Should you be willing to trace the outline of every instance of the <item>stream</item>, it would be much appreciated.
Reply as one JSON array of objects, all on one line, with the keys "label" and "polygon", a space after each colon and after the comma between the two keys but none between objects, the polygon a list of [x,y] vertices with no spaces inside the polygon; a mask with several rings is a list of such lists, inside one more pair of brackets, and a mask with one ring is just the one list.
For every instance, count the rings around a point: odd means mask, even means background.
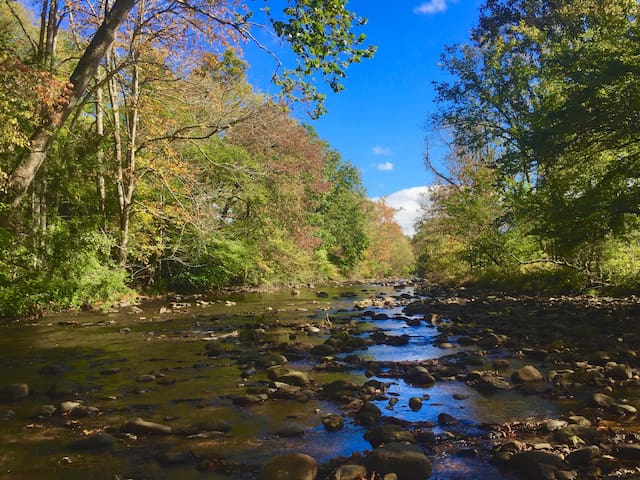
[{"label": "stream", "polygon": [[[25,479],[253,479],[257,468],[270,458],[283,453],[304,452],[325,465],[339,457],[355,457],[373,449],[363,437],[367,427],[356,422],[344,405],[317,394],[321,387],[339,379],[361,385],[373,379],[388,385],[370,400],[381,409],[384,422],[431,428],[436,437],[450,440],[448,447],[426,449],[433,468],[433,479],[489,478],[494,479],[515,478],[474,451],[488,442],[485,425],[532,419],[556,418],[568,408],[563,403],[514,391],[502,392],[499,397],[484,394],[456,379],[439,380],[431,388],[413,385],[386,373],[397,363],[429,361],[447,356],[475,353],[479,346],[458,344],[455,334],[439,344],[440,330],[421,315],[403,315],[403,305],[417,298],[410,282],[308,288],[293,292],[227,294],[224,298],[186,297],[165,303],[153,302],[108,312],[73,312],[2,325],[0,339],[0,385],[28,384],[29,396],[0,402],[0,478]],[[233,400],[240,396],[263,391],[270,382],[265,369],[238,358],[251,353],[267,354],[283,343],[293,346],[286,367],[306,373],[312,382],[308,397],[295,399],[269,399],[248,405]],[[382,331],[387,337],[409,335],[408,344],[397,346],[383,343],[350,352],[336,353],[330,368],[319,368],[320,357],[304,353],[327,340],[331,332],[346,324],[356,338],[369,339],[373,333]],[[137,417],[173,427],[172,435],[137,435],[120,431],[122,423]],[[107,449],[77,450],[71,444],[99,431],[112,432],[118,441]],[[320,419],[329,412],[344,415],[344,428],[328,432]],[[354,301],[393,298],[392,305],[355,309]],[[60,414],[62,403],[69,400],[89,408]],[[440,425],[438,418],[443,412],[456,418],[456,425]],[[211,356],[204,347],[216,339],[222,350]],[[422,398],[422,409],[410,409],[409,398]],[[216,429],[220,421],[228,424],[231,430]],[[520,366],[513,362],[505,377]]]}]

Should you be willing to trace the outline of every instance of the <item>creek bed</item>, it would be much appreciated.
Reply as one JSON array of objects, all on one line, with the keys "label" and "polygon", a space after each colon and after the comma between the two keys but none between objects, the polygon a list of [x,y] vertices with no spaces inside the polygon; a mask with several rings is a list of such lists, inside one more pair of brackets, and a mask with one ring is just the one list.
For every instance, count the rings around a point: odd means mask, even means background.
[{"label": "creek bed", "polygon": [[[29,384],[30,396],[0,404],[0,478],[49,479],[175,479],[254,479],[255,468],[278,453],[305,452],[322,463],[372,450],[363,437],[366,428],[345,415],[345,428],[334,433],[323,429],[321,415],[344,412],[337,403],[313,396],[306,402],[270,399],[254,406],[236,406],[232,399],[253,387],[265,386],[269,381],[263,369],[243,379],[237,361],[230,355],[206,356],[203,339],[241,331],[241,336],[254,330],[256,343],[289,341],[308,346],[321,344],[342,321],[356,324],[356,336],[366,338],[379,330],[390,336],[408,334],[407,346],[371,345],[368,349],[337,355],[339,361],[354,355],[363,362],[403,363],[430,360],[478,348],[459,346],[452,335],[453,349],[434,345],[439,329],[424,322],[411,328],[400,315],[402,306],[374,307],[371,311],[391,318],[376,321],[354,308],[354,301],[370,298],[416,299],[412,285],[377,285],[344,286],[319,289],[302,289],[293,296],[287,292],[240,294],[198,304],[195,298],[180,299],[173,309],[156,302],[108,313],[80,312],[54,315],[36,321],[7,324],[0,329],[0,385]],[[406,424],[432,422],[436,436],[452,430],[458,439],[487,435],[481,426],[522,420],[555,418],[568,409],[566,405],[536,396],[525,396],[515,391],[493,396],[484,395],[457,380],[439,380],[430,388],[409,385],[403,379],[372,376],[357,364],[342,371],[315,371],[316,357],[302,355],[288,364],[307,373],[318,386],[341,378],[360,385],[371,379],[390,384],[384,398],[374,400],[385,416]],[[84,452],[68,448],[71,443],[99,430],[118,432],[123,422],[138,417],[175,427],[224,420],[232,430],[194,439],[177,435],[153,436],[117,435],[118,441],[108,450]],[[436,449],[430,453],[434,479],[490,478],[511,479],[512,475],[489,464],[485,455],[469,456]],[[71,400],[99,408],[99,415],[76,418],[69,416],[33,416],[44,405],[56,405]],[[159,462],[159,454],[177,451],[230,463],[227,472],[197,470],[194,461]],[[438,426],[438,414],[450,414],[460,422],[452,427]],[[407,405],[411,397],[425,397],[423,407],[416,412]],[[389,396],[399,400],[392,408],[387,408]],[[140,381],[145,374],[155,376],[153,381]],[[455,450],[464,452],[464,442],[459,441]]]}]

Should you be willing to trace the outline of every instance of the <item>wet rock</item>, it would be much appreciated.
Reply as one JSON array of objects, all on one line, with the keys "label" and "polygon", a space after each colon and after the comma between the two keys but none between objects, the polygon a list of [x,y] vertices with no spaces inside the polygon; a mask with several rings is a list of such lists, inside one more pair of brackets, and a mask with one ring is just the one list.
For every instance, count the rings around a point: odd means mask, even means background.
[{"label": "wet rock", "polygon": [[555,480],[557,471],[563,463],[563,459],[558,455],[546,452],[532,450],[532,451],[517,452],[512,456],[508,462],[508,466],[516,470],[525,478],[533,480]]},{"label": "wet rock", "polygon": [[154,375],[150,374],[141,374],[143,375],[139,375],[136,379],[137,382],[142,383],[149,383],[154,381],[158,378]]},{"label": "wet rock", "polygon": [[146,421],[141,418],[136,418],[126,422],[121,428],[121,432],[128,433],[146,435],[163,434],[163,435],[172,433],[172,428],[169,426],[148,421]]},{"label": "wet rock", "polygon": [[605,394],[601,393],[593,393],[590,404],[597,407],[604,408],[609,408],[615,401],[615,399]]},{"label": "wet rock", "polygon": [[573,451],[566,456],[565,460],[574,467],[587,465],[591,460],[600,456],[600,450],[598,446],[589,446],[587,447],[581,448]]},{"label": "wet rock", "polygon": [[343,401],[347,402],[351,400],[356,393],[360,390],[360,387],[354,383],[340,379],[324,386],[321,393],[324,398],[336,401]]},{"label": "wet rock", "polygon": [[109,367],[111,368],[107,368],[100,370],[100,374],[104,376],[117,374],[118,373],[121,371],[121,368],[117,367]]},{"label": "wet rock", "polygon": [[568,423],[568,422],[564,420],[552,419],[551,420],[547,420],[543,422],[543,428],[545,432],[551,433],[561,428],[567,427]]},{"label": "wet rock", "polygon": [[586,443],[585,440],[594,443],[597,441],[598,433],[596,429],[589,427],[576,424],[571,424],[566,427],[556,430],[553,435],[554,440],[564,443],[576,443],[576,441]]},{"label": "wet rock", "polygon": [[623,460],[636,461],[640,461],[640,444],[623,444],[617,446],[615,453],[616,457]]},{"label": "wet rock", "polygon": [[51,417],[55,413],[57,409],[54,405],[42,405],[37,407],[34,412],[31,418],[42,419]]},{"label": "wet rock", "polygon": [[369,426],[377,424],[380,420],[382,416],[382,412],[375,404],[371,403],[364,403],[355,415],[355,420],[362,425]]},{"label": "wet rock", "polygon": [[613,403],[607,410],[612,413],[619,416],[635,416],[638,412],[637,410],[633,405],[625,404]]},{"label": "wet rock", "polygon": [[0,387],[0,401],[11,402],[23,399],[29,396],[30,392],[29,386],[25,383],[16,383]]},{"label": "wet rock", "polygon": [[79,405],[71,410],[69,413],[70,416],[74,418],[84,418],[89,417],[96,416],[100,414],[100,410],[96,407],[84,405]]},{"label": "wet rock", "polygon": [[173,432],[178,435],[190,436],[202,433],[227,433],[231,431],[232,425],[224,420],[220,419],[214,419],[194,424],[183,425],[173,429]]},{"label": "wet rock", "polygon": [[468,399],[470,396],[471,395],[460,393],[454,393],[452,396],[453,399],[460,401]]},{"label": "wet rock", "polygon": [[330,414],[324,415],[321,419],[321,421],[326,430],[330,431],[334,431],[341,430],[344,426],[344,420],[342,416],[337,414]]},{"label": "wet rock", "polygon": [[95,450],[110,449],[116,442],[115,437],[105,432],[100,432],[86,438],[72,442],[68,447],[75,450]]},{"label": "wet rock", "polygon": [[534,366],[528,365],[521,368],[517,371],[513,373],[512,377],[512,381],[516,383],[526,383],[539,382],[543,381],[543,376]]},{"label": "wet rock", "polygon": [[314,480],[318,471],[317,461],[308,455],[299,453],[278,456],[273,458],[263,465],[257,477],[258,480]]},{"label": "wet rock", "polygon": [[412,444],[397,442],[392,442],[377,448],[366,456],[366,463],[369,470],[377,472],[383,475],[394,473],[397,475],[398,480],[424,480],[430,477],[432,472],[432,468],[429,460],[421,449]]},{"label": "wet rock", "polygon": [[287,358],[283,355],[276,353],[270,353],[259,357],[255,360],[256,366],[263,367],[261,368],[266,368],[277,365],[283,365],[287,363]]},{"label": "wet rock", "polygon": [[405,382],[409,383],[409,384],[418,386],[429,387],[435,385],[436,381],[435,377],[423,366],[413,366],[409,367],[404,377]]},{"label": "wet rock", "polygon": [[469,383],[481,393],[489,394],[510,389],[511,385],[508,381],[494,374],[488,373],[483,373],[475,380],[473,380]]},{"label": "wet rock", "polygon": [[435,444],[437,440],[437,436],[433,431],[428,429],[424,430],[420,429],[414,433],[415,442],[420,444],[431,445]]},{"label": "wet rock", "polygon": [[241,395],[233,398],[232,403],[239,406],[246,406],[258,404],[263,402],[269,398],[266,394],[247,394],[245,395]]},{"label": "wet rock", "polygon": [[310,382],[308,377],[306,373],[299,371],[292,370],[287,373],[279,377],[278,376],[278,381],[286,383],[290,385],[301,387],[307,386]]},{"label": "wet rock", "polygon": [[403,318],[403,319],[408,326],[413,327],[417,327],[421,325],[421,321],[420,318]]},{"label": "wet rock", "polygon": [[616,380],[621,381],[630,379],[633,375],[633,371],[628,365],[624,364],[618,364],[611,362],[606,365],[604,373],[606,377]]},{"label": "wet rock", "polygon": [[335,470],[329,477],[328,480],[360,480],[367,477],[367,470],[364,466],[360,465],[342,465]]},{"label": "wet rock", "polygon": [[278,381],[281,377],[289,373],[290,371],[288,368],[281,365],[276,365],[268,368],[267,369],[267,374],[268,378],[274,381]]},{"label": "wet rock", "polygon": [[503,335],[499,335],[492,332],[486,334],[479,340],[478,345],[482,348],[490,349],[492,348],[496,348],[504,343],[507,339],[507,337]]},{"label": "wet rock", "polygon": [[333,355],[336,351],[334,347],[328,344],[324,343],[324,344],[317,345],[311,348],[310,352],[311,354],[320,356]]},{"label": "wet rock", "polygon": [[510,367],[510,363],[509,360],[505,359],[494,359],[492,363],[493,368],[500,370],[508,369]]},{"label": "wet rock", "polygon": [[423,403],[421,398],[417,397],[411,397],[409,401],[409,406],[412,411],[417,411],[421,409]]},{"label": "wet rock", "polygon": [[454,417],[446,413],[442,413],[438,415],[438,424],[442,426],[447,426],[454,425],[458,423],[458,420]]},{"label": "wet rock", "polygon": [[405,442],[414,443],[415,439],[413,433],[402,429],[400,426],[389,424],[391,425],[383,425],[372,428],[364,433],[364,439],[370,443],[372,447],[376,448],[381,445],[393,442]]}]

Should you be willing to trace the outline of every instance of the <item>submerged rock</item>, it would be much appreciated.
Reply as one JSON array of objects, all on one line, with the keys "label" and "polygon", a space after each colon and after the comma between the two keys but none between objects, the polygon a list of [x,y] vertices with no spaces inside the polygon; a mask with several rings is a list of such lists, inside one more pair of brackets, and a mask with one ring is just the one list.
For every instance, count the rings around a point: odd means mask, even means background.
[{"label": "submerged rock", "polygon": [[69,444],[69,448],[76,450],[98,450],[111,448],[116,442],[115,437],[105,432],[100,432],[96,434],[80,440],[75,441]]},{"label": "submerged rock", "polygon": [[142,418],[136,418],[126,422],[121,428],[121,431],[127,433],[148,435],[157,434],[171,434],[173,429],[169,426],[148,421],[143,420]]},{"label": "submerged rock", "polygon": [[300,453],[293,453],[274,457],[264,464],[259,473],[257,479],[260,480],[315,480],[318,470],[317,461],[308,455]]}]

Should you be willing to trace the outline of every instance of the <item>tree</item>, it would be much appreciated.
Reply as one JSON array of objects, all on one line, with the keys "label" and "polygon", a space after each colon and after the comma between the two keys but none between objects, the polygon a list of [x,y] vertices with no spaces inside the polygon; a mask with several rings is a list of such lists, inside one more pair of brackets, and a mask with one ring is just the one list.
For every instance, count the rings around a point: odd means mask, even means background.
[{"label": "tree", "polygon": [[[345,74],[345,68],[350,64],[372,55],[374,49],[361,47],[365,40],[363,35],[356,37],[351,30],[365,22],[346,9],[346,0],[319,4],[311,0],[299,0],[290,7],[284,9],[282,20],[273,18],[272,25],[275,33],[289,43],[300,61],[297,68],[285,70],[278,80],[286,95],[296,95],[296,89],[301,88],[302,97],[321,100],[309,85],[309,77],[316,71],[326,78],[334,91],[341,90],[340,80]],[[135,0],[115,0],[99,27],[87,36],[90,40],[69,80],[68,86],[57,96],[56,107],[31,134],[30,149],[10,172],[3,185],[1,201],[14,207],[18,206],[45,158],[55,136],[85,94],[90,81],[95,78],[99,65],[131,10],[137,7],[139,11],[147,8]],[[215,24],[238,34],[241,38],[252,39],[247,8],[243,5],[213,3],[206,0],[193,0],[181,2],[157,2],[153,7],[153,22],[138,26],[153,30],[157,22],[164,26],[180,25],[181,34],[178,38],[172,35],[177,32],[169,29],[173,41],[177,38],[192,46],[215,40],[209,34],[211,25]],[[158,33],[157,39],[162,40],[162,34]],[[54,9],[58,2],[52,4]]]}]

